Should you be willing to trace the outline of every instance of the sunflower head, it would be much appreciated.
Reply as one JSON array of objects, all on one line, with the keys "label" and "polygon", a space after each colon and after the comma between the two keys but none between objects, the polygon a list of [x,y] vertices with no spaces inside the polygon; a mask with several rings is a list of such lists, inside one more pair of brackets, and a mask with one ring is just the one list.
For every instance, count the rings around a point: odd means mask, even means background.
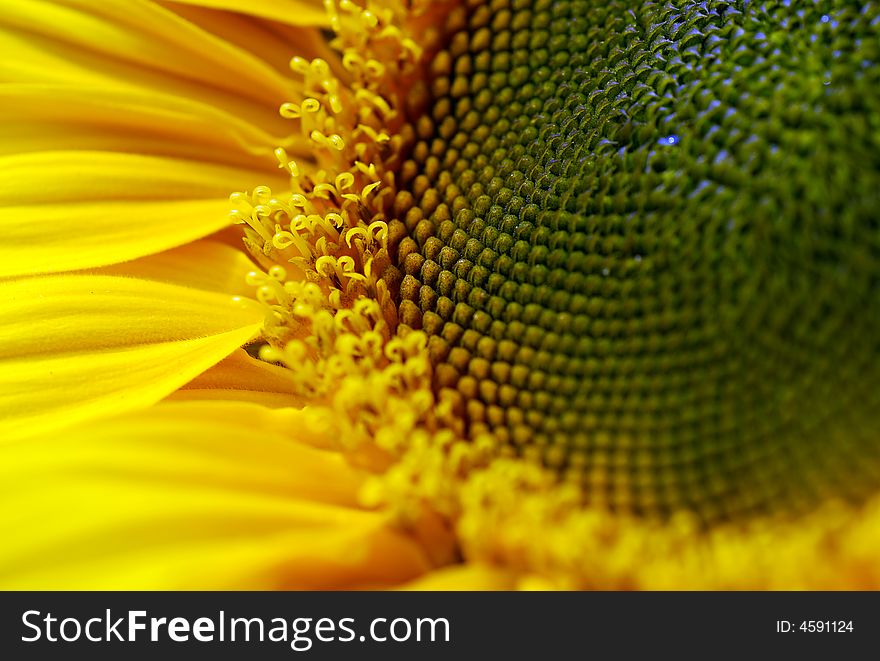
[{"label": "sunflower head", "polygon": [[648,516],[691,510],[708,523],[760,513],[804,510],[831,496],[858,501],[877,488],[880,422],[880,312],[880,235],[877,217],[880,183],[876,121],[880,99],[876,39],[871,15],[848,1],[798,9],[785,3],[726,3],[713,8],[693,3],[551,2],[481,2],[431,62],[432,107],[413,124],[418,138],[401,170],[394,212],[405,236],[397,246],[401,324],[427,333],[438,395],[451,397],[468,439],[490,435],[507,451],[546,466],[565,480],[581,486],[588,503]]},{"label": "sunflower head", "polygon": [[[351,310],[372,310],[366,328],[378,360],[363,349],[340,352],[334,340],[281,338],[264,356],[292,364],[290,348],[317,341],[340,367],[327,382],[341,413],[373,411],[358,446],[381,449],[384,496],[425,504],[458,522],[466,553],[516,555],[525,566],[575,564],[602,526],[631,521],[638,541],[610,544],[622,556],[652,539],[675,545],[694,532],[796,520],[839,500],[858,506],[871,498],[880,483],[880,313],[875,302],[880,291],[878,92],[877,10],[843,1],[801,8],[787,4],[502,1],[451,4],[446,12],[422,8],[397,22],[394,59],[380,23],[358,39],[341,27],[339,45],[375,55],[391,78],[362,74],[347,93],[373,101],[359,108],[359,123],[317,142],[342,154],[333,185],[306,183],[302,203],[327,190],[323,215],[304,216],[311,255],[290,258],[329,290],[312,285],[310,328],[351,322],[350,301],[366,297]],[[563,530],[552,552],[517,539],[486,543],[487,531],[528,513],[536,527]],[[328,225],[338,225],[349,250],[320,256],[316,236],[338,237]],[[331,107],[342,95],[324,81],[315,107]],[[346,380],[366,363],[380,381]],[[427,24],[438,26],[417,49],[412,33]],[[406,344],[408,357],[400,367],[388,359]],[[340,194],[341,183],[363,189],[361,196]],[[311,300],[302,290],[286,310]],[[324,119],[324,137],[337,123]],[[276,231],[272,246],[287,247]]]},{"label": "sunflower head", "polygon": [[[91,421],[70,434],[88,451],[16,447],[15,494],[56,469],[85,511],[107,497],[83,475],[145,474],[105,488],[122,496],[109,525],[158,516],[142,503],[162,503],[179,523],[178,503],[206,515],[188,534],[213,534],[215,522],[238,516],[248,533],[226,547],[258,556],[270,583],[337,586],[394,585],[441,565],[465,563],[467,575],[498,587],[861,587],[880,584],[876,561],[880,510],[880,6],[846,0],[806,3],[507,0],[256,2],[248,9],[231,0],[46,3],[40,12],[17,0],[1,19],[63,42],[53,60],[27,50],[36,65],[0,75],[40,75],[113,121],[99,136],[90,116],[67,138],[80,152],[11,156],[10,191],[46,162],[74,174],[34,223],[16,223],[17,236],[67,245],[63,255],[28,252],[30,275],[90,268],[90,272],[25,278],[3,285],[18,325],[0,328],[26,356],[0,363],[26,407],[6,430],[33,435]],[[0,88],[7,97],[29,99],[14,120],[41,137],[48,91],[43,81]],[[79,192],[85,162],[119,201],[59,209]],[[215,194],[233,180],[232,220],[244,234],[218,234]],[[181,463],[210,489],[233,485],[220,500],[167,471]],[[137,22],[168,47],[131,50]],[[50,351],[31,338],[39,315],[62,320],[46,331]],[[157,443],[150,433],[186,429],[186,442]],[[167,555],[151,568],[186,566],[196,554]],[[46,218],[65,218],[51,237],[37,236]],[[127,425],[136,426],[129,446],[109,446]],[[177,528],[171,525],[143,536],[159,545]],[[7,249],[9,275],[27,261]],[[74,524],[80,554],[94,547]],[[153,375],[133,380],[125,364]],[[126,79],[140,71],[146,93]],[[33,555],[24,539],[15,562]],[[99,28],[107,39],[79,42]]]}]

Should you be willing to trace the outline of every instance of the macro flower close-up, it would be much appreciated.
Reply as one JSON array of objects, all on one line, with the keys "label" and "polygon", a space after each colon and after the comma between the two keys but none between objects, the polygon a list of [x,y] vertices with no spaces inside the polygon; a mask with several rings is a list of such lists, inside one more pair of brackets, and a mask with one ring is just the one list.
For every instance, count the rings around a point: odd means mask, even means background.
[{"label": "macro flower close-up", "polygon": [[730,2],[585,0],[4,0],[0,5],[0,466],[0,587],[8,589],[599,589],[880,589],[880,3],[861,0],[734,0]]}]

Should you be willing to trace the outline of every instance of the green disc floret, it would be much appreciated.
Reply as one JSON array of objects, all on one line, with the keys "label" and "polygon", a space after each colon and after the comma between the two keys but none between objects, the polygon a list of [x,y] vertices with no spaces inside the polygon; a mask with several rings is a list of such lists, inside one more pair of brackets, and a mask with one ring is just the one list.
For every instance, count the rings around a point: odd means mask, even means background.
[{"label": "green disc floret", "polygon": [[684,508],[710,522],[763,512],[800,511],[828,498],[859,500],[880,485],[880,3],[844,1],[689,2],[497,0],[470,10],[467,23],[434,60],[430,115],[419,122],[394,210],[407,235],[396,246],[401,275],[399,315],[402,324],[428,332],[437,390],[453,393],[468,436],[489,433],[517,453],[541,462],[582,485],[589,501],[636,513],[663,516]]}]

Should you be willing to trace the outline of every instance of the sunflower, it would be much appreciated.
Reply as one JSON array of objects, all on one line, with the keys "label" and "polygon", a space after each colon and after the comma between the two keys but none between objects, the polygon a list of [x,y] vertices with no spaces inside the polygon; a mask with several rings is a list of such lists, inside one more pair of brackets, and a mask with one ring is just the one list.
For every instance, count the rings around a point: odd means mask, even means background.
[{"label": "sunflower", "polygon": [[0,246],[0,465],[6,541],[0,553],[0,584],[8,588],[467,588],[880,588],[880,82],[880,9],[873,3],[727,3],[517,0],[410,2],[390,0],[8,0],[0,11],[3,242]]}]

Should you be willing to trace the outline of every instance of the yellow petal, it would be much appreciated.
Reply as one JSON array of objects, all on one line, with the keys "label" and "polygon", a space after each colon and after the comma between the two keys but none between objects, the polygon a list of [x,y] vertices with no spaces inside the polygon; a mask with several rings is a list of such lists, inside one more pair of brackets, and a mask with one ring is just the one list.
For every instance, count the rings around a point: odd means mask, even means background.
[{"label": "yellow petal", "polygon": [[166,4],[172,7],[177,4],[190,4],[215,9],[221,9],[244,13],[293,25],[308,26],[324,26],[328,24],[328,16],[321,1],[314,0],[310,1],[302,0],[255,0],[245,3],[235,0],[172,0]]},{"label": "yellow petal", "polygon": [[[29,204],[40,205],[94,201],[191,200],[226,198],[236,186],[250,188],[266,177],[265,172],[232,167],[200,161],[115,152],[71,151],[46,151],[33,153],[13,154],[0,157],[0,207]],[[6,219],[4,213],[4,222],[11,222],[14,218]],[[187,219],[178,219],[183,225]]]},{"label": "yellow petal", "polygon": [[[203,239],[176,248],[128,262],[94,269],[91,273],[102,275],[111,275],[152,280],[226,294],[252,298],[256,289],[246,283],[246,275],[256,267],[244,251],[210,239]],[[241,230],[237,229],[237,242],[241,245]]]},{"label": "yellow petal", "polygon": [[208,400],[213,399],[256,402],[269,407],[288,407],[302,404],[295,394],[294,383],[289,370],[253,358],[240,349],[198,376],[168,398],[175,400]]},{"label": "yellow petal", "polygon": [[144,344],[204,337],[261,322],[262,308],[254,301],[233,300],[230,296],[141,279],[92,275],[59,275],[7,281],[0,288],[0,358],[21,357],[42,354],[53,355],[111,348],[125,348]]},{"label": "yellow petal", "polygon": [[145,201],[140,202],[106,201],[65,204],[30,205],[3,208],[0,223],[6,236],[0,246],[0,277],[6,277],[89,268],[116,263],[155,253],[199,238],[228,225],[228,201],[220,199],[203,200]]},{"label": "yellow petal", "polygon": [[253,358],[244,351],[240,350],[233,353],[208,371],[202,374],[186,386],[197,388],[213,388],[260,391],[292,394],[294,390],[294,384],[289,370]]},{"label": "yellow petal", "polygon": [[[63,150],[111,151],[170,156],[187,159],[197,159],[265,170],[268,177],[277,164],[274,154],[275,147],[284,142],[284,132],[290,128],[272,107],[250,118],[235,114],[233,109],[225,109],[192,97],[177,96],[158,89],[57,83],[8,83],[0,86],[0,153]],[[295,147],[286,142],[289,153],[296,153]]]},{"label": "yellow petal", "polygon": [[232,389],[204,388],[198,388],[186,386],[168,395],[165,401],[182,402],[196,402],[217,401],[244,402],[256,404],[270,408],[284,408],[298,405],[300,401],[296,396],[285,393]]},{"label": "yellow petal", "polygon": [[[5,41],[13,50],[4,49],[5,59],[12,58],[3,65],[12,75],[28,72],[50,79],[57,75],[75,75],[88,79],[115,78],[120,82],[156,79],[163,76],[219,89],[243,98],[275,103],[290,91],[290,81],[255,56],[205,31],[155,3],[144,0],[66,0],[62,3],[36,0],[4,0],[0,23],[4,27]],[[37,64],[60,60],[60,70],[39,72]],[[126,72],[133,77],[126,79]]]},{"label": "yellow petal", "polygon": [[219,294],[152,281],[107,276],[71,275],[33,278],[6,282],[0,288],[0,439],[37,435],[87,419],[145,406],[160,400],[236,349],[258,332],[262,314],[258,305]]},{"label": "yellow petal", "polygon": [[[162,2],[161,4],[192,23],[226,41],[252,53],[287,77],[291,75],[290,65],[291,57],[295,55],[309,60],[320,57],[329,63],[338,58],[338,51],[329,50],[329,41],[322,32],[330,23],[322,2],[312,2],[311,11],[305,6],[280,10],[278,19],[268,18],[257,14],[268,14],[270,10],[256,3],[256,11],[252,11],[251,4],[243,5],[237,2],[227,10],[226,6],[232,4],[213,2],[210,6],[202,2],[196,4],[185,0],[181,2]],[[291,22],[302,22],[296,26]]]},{"label": "yellow petal", "polygon": [[200,162],[123,153],[77,151],[73,152],[41,152],[0,157],[0,229],[5,237],[0,247],[0,277],[86,268],[120,262],[174,247],[209,234],[229,224],[229,192],[247,188],[266,178],[262,173]]},{"label": "yellow petal", "polygon": [[230,224],[228,192],[247,188],[266,177],[252,171],[205,163],[132,154],[104,152],[40,152],[0,157],[0,229],[5,237],[0,247],[0,277],[4,277],[79,269],[117,263],[171,248],[210,234]]},{"label": "yellow petal", "polygon": [[472,591],[511,590],[518,588],[516,575],[511,572],[501,568],[480,564],[468,564],[439,569],[433,571],[401,587],[406,590],[447,591],[457,591],[461,590]]},{"label": "yellow petal", "polygon": [[97,589],[204,588],[337,588],[390,585],[412,579],[429,567],[421,548],[407,536],[389,527],[382,513],[362,510],[356,505],[361,479],[337,454],[310,448],[291,439],[297,432],[297,412],[276,412],[251,404],[165,403],[144,411],[90,423],[57,434],[0,447],[0,525],[16,534],[0,548],[0,587],[9,588]]},{"label": "yellow petal", "polygon": [[[278,106],[300,93],[300,84],[240,47],[208,33],[171,12],[152,4],[147,13],[158,14],[171,30],[171,43],[146,28],[96,14],[111,11],[136,14],[144,9],[144,2],[90,3],[88,12],[44,2],[13,2],[0,16],[0,84],[61,91],[57,96],[49,92],[47,102],[32,121],[14,104],[0,106],[0,126],[9,123],[2,133],[11,133],[13,146],[32,138],[38,146],[26,150],[53,148],[51,138],[58,138],[58,147],[125,149],[158,153],[172,143],[166,132],[180,135],[184,155],[192,141],[185,134],[191,130],[198,144],[211,129],[192,127],[205,114],[210,120],[236,118],[232,127],[239,135],[242,123],[281,137],[290,131],[290,123],[278,116]],[[116,141],[126,123],[158,120],[163,129],[152,146],[148,135],[136,133],[127,141]],[[104,94],[118,98],[130,93],[135,99],[116,108],[116,118],[106,120],[115,110],[105,105]],[[179,101],[171,106],[190,106],[184,117],[176,109],[161,117],[171,98]],[[39,117],[50,117],[45,137],[40,137]],[[277,140],[253,144],[262,152],[279,144]],[[209,51],[207,60],[190,55],[193,48]],[[155,95],[157,112],[143,114],[142,108],[152,108],[150,97]],[[98,101],[78,104],[79,97],[98,96]],[[125,116],[130,106],[135,106],[138,116],[131,120]],[[218,140],[228,139],[229,129],[217,131]],[[67,96],[65,90],[83,89],[82,93]],[[95,105],[100,109],[92,119],[88,116]],[[81,132],[90,137],[84,144],[79,142]],[[189,67],[191,62],[201,62],[200,66]],[[242,69],[256,69],[244,75]],[[143,22],[150,26],[149,16]]]}]

